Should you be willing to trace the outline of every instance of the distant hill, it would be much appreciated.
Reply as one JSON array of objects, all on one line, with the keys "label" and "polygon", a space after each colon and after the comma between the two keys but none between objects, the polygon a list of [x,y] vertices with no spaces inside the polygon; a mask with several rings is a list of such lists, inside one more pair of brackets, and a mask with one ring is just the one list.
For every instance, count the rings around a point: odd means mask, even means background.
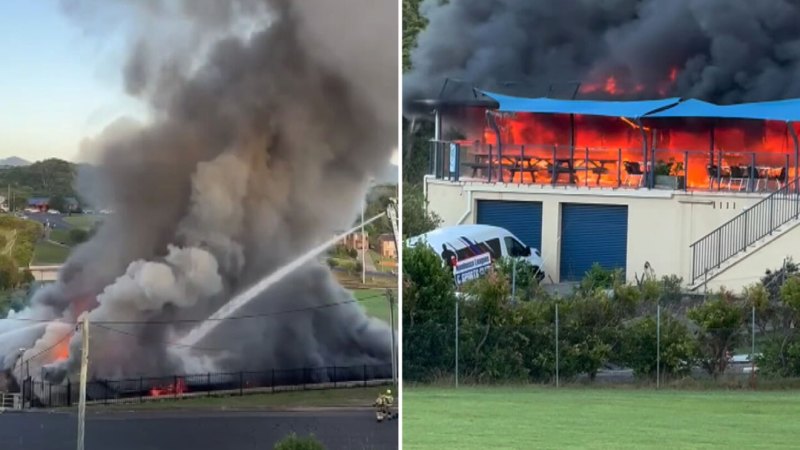
[{"label": "distant hill", "polygon": [[21,158],[14,156],[6,158],[0,159],[0,167],[16,167],[27,166],[31,165],[31,162]]}]

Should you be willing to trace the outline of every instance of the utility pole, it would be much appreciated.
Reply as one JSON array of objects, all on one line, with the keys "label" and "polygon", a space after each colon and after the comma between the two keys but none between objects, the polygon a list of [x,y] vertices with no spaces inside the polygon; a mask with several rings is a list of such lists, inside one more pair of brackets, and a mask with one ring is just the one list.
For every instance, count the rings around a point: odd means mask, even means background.
[{"label": "utility pole", "polygon": [[361,228],[360,243],[362,259],[362,285],[366,285],[366,267],[365,265],[367,248],[365,248],[364,229],[364,203],[362,200],[361,211]]},{"label": "utility pole", "polygon": [[80,326],[82,329],[82,349],[81,358],[80,381],[78,424],[78,433],[77,450],[84,450],[86,401],[86,389],[88,373],[89,339],[89,327],[88,314],[84,313]]},{"label": "utility pole", "polygon": [[393,293],[391,289],[387,289],[387,297],[389,305],[390,320],[391,334],[391,342],[392,350],[391,354],[392,360],[392,376],[394,385],[398,387],[398,374],[397,367],[395,330],[394,306],[394,302]]}]

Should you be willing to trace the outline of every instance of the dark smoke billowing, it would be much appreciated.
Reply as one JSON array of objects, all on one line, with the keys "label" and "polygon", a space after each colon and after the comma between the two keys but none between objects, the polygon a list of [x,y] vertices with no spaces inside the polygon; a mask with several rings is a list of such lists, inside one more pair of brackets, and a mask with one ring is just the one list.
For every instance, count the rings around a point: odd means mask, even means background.
[{"label": "dark smoke billowing", "polygon": [[[429,22],[411,55],[413,68],[404,78],[404,96],[408,99],[436,96],[446,77],[461,79],[485,89],[502,89],[507,82],[523,83],[505,91],[532,96],[547,95],[550,84],[555,84],[551,96],[569,96],[573,92],[563,82],[578,81],[585,85],[603,83],[612,75],[620,96],[630,98],[655,98],[673,95],[723,103],[769,100],[800,96],[800,3],[787,0],[462,0],[444,3],[437,0],[425,0],[420,9]],[[604,95],[601,89],[583,97]]]},{"label": "dark smoke billowing", "polygon": [[[206,317],[243,289],[353,222],[370,177],[384,169],[397,145],[397,8],[393,1],[260,0],[214,1],[70,1],[65,1],[65,10],[91,33],[104,33],[104,26],[118,17],[133,17],[129,57],[124,66],[124,85],[129,93],[146,100],[152,109],[152,123],[117,122],[105,135],[85,142],[86,152],[99,166],[98,174],[84,186],[88,197],[115,210],[92,240],[73,251],[57,282],[38,292],[20,318],[75,320],[88,306],[93,321],[161,321]],[[221,326],[201,347],[210,348],[196,362],[202,370],[357,364],[389,361],[390,337],[385,324],[367,318],[356,304],[316,309],[312,307],[349,300],[351,296],[338,286],[325,267],[313,265],[297,272],[239,312],[254,314],[309,308],[308,312],[232,321]],[[194,325],[115,325],[122,334],[94,326],[91,351],[93,376],[153,375],[194,368],[170,356],[167,345]],[[64,334],[64,327],[0,320],[0,361],[5,369],[14,365],[19,347],[29,348],[28,356],[51,345]],[[48,369],[55,377],[74,370],[79,354],[79,335],[72,338],[70,359]]]}]

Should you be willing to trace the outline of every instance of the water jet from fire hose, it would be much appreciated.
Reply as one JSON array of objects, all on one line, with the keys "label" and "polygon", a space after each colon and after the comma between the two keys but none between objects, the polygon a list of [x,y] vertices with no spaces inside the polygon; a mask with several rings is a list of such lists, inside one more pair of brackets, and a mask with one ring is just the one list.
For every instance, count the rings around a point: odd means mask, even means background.
[{"label": "water jet from fire hose", "polygon": [[208,320],[203,322],[178,341],[177,346],[187,348],[195,346],[216,329],[221,320],[231,317],[238,310],[262,293],[310,260],[363,226],[373,222],[385,214],[381,213],[315,247],[281,267],[248,289],[237,295],[208,318]]}]

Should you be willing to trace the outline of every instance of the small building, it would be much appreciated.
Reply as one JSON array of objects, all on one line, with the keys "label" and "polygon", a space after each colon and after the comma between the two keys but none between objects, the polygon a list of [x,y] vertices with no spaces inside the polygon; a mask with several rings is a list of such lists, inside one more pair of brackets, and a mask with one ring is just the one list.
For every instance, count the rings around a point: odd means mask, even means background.
[{"label": "small building", "polygon": [[368,233],[365,231],[362,236],[361,231],[357,231],[348,235],[342,239],[341,244],[348,248],[358,250],[365,249],[369,249]]},{"label": "small building", "polygon": [[382,258],[386,258],[397,259],[397,250],[395,240],[393,235],[389,233],[385,233],[380,235],[378,239],[379,247]]},{"label": "small building", "polygon": [[35,209],[41,212],[46,212],[49,208],[49,197],[32,197],[27,200],[27,208]]},{"label": "small building", "polygon": [[[41,212],[47,212],[50,208],[50,197],[33,197],[28,199],[27,204],[27,208],[37,210]],[[75,211],[79,211],[80,205],[77,199],[73,197],[64,197],[64,203],[66,211],[60,211],[62,212]]]}]

